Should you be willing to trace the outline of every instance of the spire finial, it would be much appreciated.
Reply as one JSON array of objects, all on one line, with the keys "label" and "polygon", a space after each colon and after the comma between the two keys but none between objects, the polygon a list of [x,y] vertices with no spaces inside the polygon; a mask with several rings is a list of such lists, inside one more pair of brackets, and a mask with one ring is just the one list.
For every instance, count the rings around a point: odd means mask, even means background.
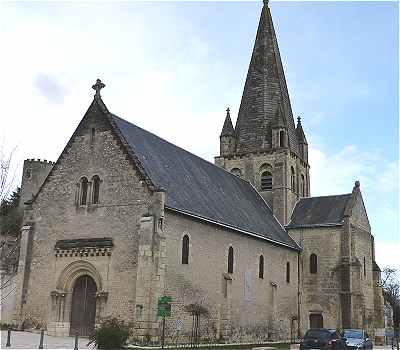
[{"label": "spire finial", "polygon": [[105,84],[100,81],[102,80],[98,79],[96,81],[96,85],[95,83],[92,87],[92,90],[93,88],[96,92],[95,97],[101,97],[100,94],[100,90],[105,87]]},{"label": "spire finial", "polygon": [[227,114],[227,116],[230,116],[230,110],[229,106],[226,110]]},{"label": "spire finial", "polygon": [[301,118],[299,115],[297,118],[297,122],[300,126],[301,122]]},{"label": "spire finial", "polygon": [[269,1],[270,0],[263,0],[264,6],[267,7],[268,7]]},{"label": "spire finial", "polygon": [[356,180],[358,181],[355,181],[355,186],[353,187],[358,188],[360,187],[360,181]]}]

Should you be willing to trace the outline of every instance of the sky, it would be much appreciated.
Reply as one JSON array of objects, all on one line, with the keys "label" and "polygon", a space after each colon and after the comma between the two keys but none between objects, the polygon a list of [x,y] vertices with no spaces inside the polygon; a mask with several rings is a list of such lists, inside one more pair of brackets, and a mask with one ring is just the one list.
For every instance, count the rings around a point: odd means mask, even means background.
[{"label": "sky", "polygon": [[[147,2],[96,2],[0,2],[0,84],[1,108],[0,139],[6,151],[16,147],[13,165],[19,180],[24,158],[39,158],[55,161],[90,105],[94,92],[91,87],[98,77],[107,85],[102,91],[103,100],[111,112],[172,142],[212,162],[219,152],[219,137],[228,105],[235,123],[262,7],[262,1],[232,2]],[[302,116],[302,124],[309,144],[312,196],[350,193],[355,180],[359,180],[376,243],[377,260],[381,267],[394,266],[400,271],[399,206],[399,63],[399,6],[396,2],[288,2],[271,1],[270,6],[277,35],[294,114]]]}]

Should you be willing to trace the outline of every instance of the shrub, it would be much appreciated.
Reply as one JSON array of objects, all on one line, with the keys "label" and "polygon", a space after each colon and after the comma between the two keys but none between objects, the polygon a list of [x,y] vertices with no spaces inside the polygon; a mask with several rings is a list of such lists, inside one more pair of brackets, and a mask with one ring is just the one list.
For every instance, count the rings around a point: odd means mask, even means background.
[{"label": "shrub", "polygon": [[0,322],[0,329],[3,330],[8,330],[11,326],[9,324],[2,322]]},{"label": "shrub", "polygon": [[95,329],[89,340],[88,345],[93,344],[99,349],[118,349],[122,347],[126,342],[130,334],[130,325],[116,318],[105,318],[101,323],[99,327]]}]

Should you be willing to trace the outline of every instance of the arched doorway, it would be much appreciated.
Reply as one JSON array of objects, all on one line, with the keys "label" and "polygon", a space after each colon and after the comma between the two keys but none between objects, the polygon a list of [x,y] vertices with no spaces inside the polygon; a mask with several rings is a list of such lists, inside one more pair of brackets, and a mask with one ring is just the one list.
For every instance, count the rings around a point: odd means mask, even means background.
[{"label": "arched doorway", "polygon": [[75,335],[77,330],[81,336],[88,336],[93,330],[95,325],[96,305],[96,299],[97,287],[93,278],[88,275],[83,275],[76,279],[73,289],[70,324],[70,335]]},{"label": "arched doorway", "polygon": [[309,317],[310,324],[310,328],[323,328],[323,318],[322,314],[318,313],[313,313],[315,314],[310,314]]}]

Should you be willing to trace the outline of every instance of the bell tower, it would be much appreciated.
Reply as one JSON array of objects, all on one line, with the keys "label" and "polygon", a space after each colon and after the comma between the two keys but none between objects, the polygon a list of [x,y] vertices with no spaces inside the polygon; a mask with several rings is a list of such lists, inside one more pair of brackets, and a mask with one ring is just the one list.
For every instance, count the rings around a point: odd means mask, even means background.
[{"label": "bell tower", "polygon": [[245,179],[254,185],[272,209],[274,214],[283,225],[287,224],[296,201],[301,197],[308,197],[310,193],[310,185],[307,141],[299,118],[296,126],[294,120],[279,50],[268,1],[264,0],[257,33],[244,88],[236,124],[234,128],[228,111],[220,138],[220,155],[215,158],[215,164]]}]

